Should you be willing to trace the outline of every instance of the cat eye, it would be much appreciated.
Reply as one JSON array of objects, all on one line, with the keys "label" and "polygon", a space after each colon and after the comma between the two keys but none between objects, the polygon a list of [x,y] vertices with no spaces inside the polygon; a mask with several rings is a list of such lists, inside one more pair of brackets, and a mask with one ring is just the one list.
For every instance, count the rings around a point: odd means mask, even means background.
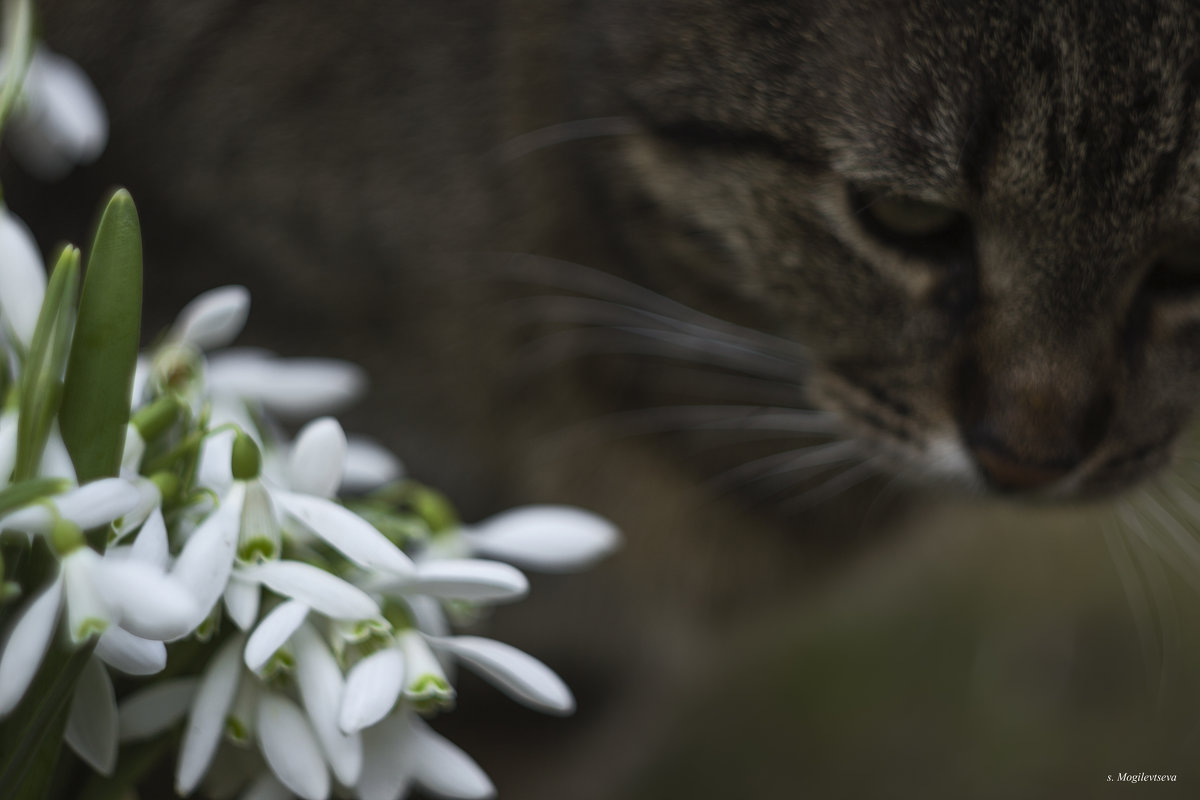
[{"label": "cat eye", "polygon": [[917,251],[945,251],[947,247],[956,247],[962,244],[969,227],[966,217],[959,210],[943,205],[905,196],[871,192],[851,187],[850,193],[851,207],[862,226],[871,234],[890,245]]},{"label": "cat eye", "polygon": [[898,235],[917,237],[932,235],[948,229],[958,221],[958,213],[952,209],[936,204],[908,198],[881,198],[866,210],[881,224]]}]

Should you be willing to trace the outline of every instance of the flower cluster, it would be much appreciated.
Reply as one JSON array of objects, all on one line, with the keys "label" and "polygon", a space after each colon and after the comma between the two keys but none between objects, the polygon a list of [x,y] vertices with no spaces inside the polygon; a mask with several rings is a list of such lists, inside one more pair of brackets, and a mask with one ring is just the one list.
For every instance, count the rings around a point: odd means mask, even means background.
[{"label": "flower cluster", "polygon": [[[264,351],[231,348],[249,312],[249,292],[238,286],[215,289],[194,300],[150,351],[138,353],[142,253],[136,213],[128,193],[118,192],[105,209],[81,279],[81,253],[67,246],[47,276],[38,248],[20,219],[0,207],[0,567],[4,577],[0,614],[7,630],[0,648],[0,724],[33,732],[51,729],[41,686],[67,684],[69,703],[62,739],[102,775],[114,772],[122,748],[182,728],[174,781],[181,796],[201,788],[210,796],[401,799],[414,784],[446,797],[487,797],[494,791],[482,769],[426,722],[456,699],[451,677],[460,666],[476,672],[519,702],[552,714],[570,714],[575,703],[567,686],[540,661],[502,642],[454,632],[488,606],[518,600],[529,588],[521,567],[559,572],[583,568],[614,548],[618,536],[610,523],[579,509],[545,505],[514,509],[473,525],[463,525],[442,494],[406,478],[400,461],[374,441],[348,436],[330,414],[359,396],[366,383],[359,368],[338,360],[282,358]],[[106,136],[102,112],[74,113],[91,90],[80,72],[44,50],[31,50],[11,141],[39,172],[55,173],[93,155]],[[19,145],[21,139],[54,145],[53,156]],[[118,700],[116,688],[162,672]],[[0,757],[0,789],[9,790],[10,764]],[[5,69],[19,73],[22,59],[9,57]],[[57,134],[29,135],[38,124]]]}]

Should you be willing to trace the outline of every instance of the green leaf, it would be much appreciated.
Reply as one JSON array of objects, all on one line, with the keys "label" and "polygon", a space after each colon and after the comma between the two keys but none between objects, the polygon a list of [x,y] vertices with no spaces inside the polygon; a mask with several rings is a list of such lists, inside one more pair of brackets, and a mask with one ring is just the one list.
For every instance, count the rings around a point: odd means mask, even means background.
[{"label": "green leaf", "polygon": [[52,478],[42,478],[23,481],[9,485],[0,491],[0,514],[4,514],[40,499],[58,494],[70,488],[70,482],[64,479]]},{"label": "green leaf", "polygon": [[32,40],[33,18],[32,4],[30,0],[11,0],[5,4],[3,17],[5,36],[3,66],[0,73],[6,77],[0,89],[0,130],[4,126],[17,103],[32,54],[33,44]]},{"label": "green leaf", "polygon": [[72,345],[59,419],[62,435],[81,482],[117,475],[130,413],[132,384],[139,342],[142,290],[142,254],[140,230],[136,209],[128,192],[122,189],[114,193],[103,213],[88,260],[75,335]]},{"label": "green leaf", "polygon": [[72,651],[57,641],[47,656],[22,701],[4,723],[0,733],[0,796],[8,800],[41,800],[45,798],[59,757],[71,699],[76,681],[94,646],[94,642]]},{"label": "green leaf", "polygon": [[22,373],[19,395],[18,444],[13,480],[20,481],[31,478],[36,474],[54,417],[58,412],[62,396],[62,380],[75,319],[75,303],[79,281],[79,250],[68,246],[63,250],[51,275]]},{"label": "green leaf", "polygon": [[[94,646],[94,640],[76,648],[70,646],[65,636],[56,636],[39,669],[21,701],[0,724],[0,798],[7,800],[43,800],[48,796],[55,777],[67,717],[76,681]],[[17,571],[27,591],[43,588],[53,579],[60,567],[58,561],[39,536],[32,548],[24,548],[24,559]]]}]

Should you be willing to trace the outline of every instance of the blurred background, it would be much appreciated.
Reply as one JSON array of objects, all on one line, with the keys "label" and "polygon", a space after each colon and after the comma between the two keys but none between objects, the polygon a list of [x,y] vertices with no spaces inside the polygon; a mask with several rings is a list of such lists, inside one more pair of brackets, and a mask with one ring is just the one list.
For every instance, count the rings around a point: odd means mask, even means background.
[{"label": "blurred background", "polygon": [[[1200,693],[1194,589],[1106,507],[1016,507],[874,479],[779,520],[766,512],[769,498],[713,483],[724,463],[781,451],[781,442],[737,442],[628,424],[628,412],[664,404],[663,391],[645,392],[650,375],[680,397],[721,403],[720,391],[664,361],[617,354],[551,359],[529,346],[547,325],[518,301],[531,296],[512,266],[577,263],[637,280],[609,214],[602,169],[620,125],[526,135],[579,119],[605,119],[606,87],[577,84],[578,63],[589,58],[588,31],[570,2],[188,2],[60,0],[42,3],[41,31],[50,47],[78,61],[95,82],[111,113],[111,143],[99,161],[49,185],[5,161],[5,203],[32,226],[44,251],[63,238],[86,241],[96,208],[112,185],[131,188],[146,236],[146,341],[199,291],[234,281],[250,287],[254,303],[244,343],[292,355],[335,356],[363,363],[373,379],[372,394],[343,417],[349,430],[380,437],[402,457],[413,476],[447,492],[469,521],[520,502],[572,502],[612,517],[626,533],[624,550],[587,575],[534,578],[531,599],[481,622],[482,629],[537,656],[560,672],[577,693],[580,711],[570,720],[543,718],[464,677],[458,709],[436,725],[480,762],[505,797],[519,800],[830,797],[1049,798],[1098,796],[1119,772],[1177,774],[1176,784],[1121,785],[1122,793],[1195,797]],[[547,269],[534,292],[563,292],[560,271]],[[167,791],[152,780],[143,796]]]}]

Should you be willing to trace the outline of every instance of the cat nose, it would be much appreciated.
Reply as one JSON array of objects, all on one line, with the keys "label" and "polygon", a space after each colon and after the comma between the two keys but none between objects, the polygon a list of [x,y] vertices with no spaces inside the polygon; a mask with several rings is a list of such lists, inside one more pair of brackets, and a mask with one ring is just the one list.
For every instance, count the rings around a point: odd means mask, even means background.
[{"label": "cat nose", "polygon": [[987,437],[968,437],[968,447],[975,462],[988,484],[999,491],[1029,491],[1047,487],[1071,472],[1081,460],[1074,456],[1038,461],[1021,458],[1000,442]]},{"label": "cat nose", "polygon": [[1021,379],[1002,373],[989,376],[973,371],[967,374],[965,401],[959,416],[961,436],[981,475],[994,490],[1005,492],[1029,491],[1046,488],[1077,468],[1096,447],[1104,436],[1111,413],[1111,403],[1106,394],[1081,369],[1074,372],[1045,370],[1040,380]]}]

